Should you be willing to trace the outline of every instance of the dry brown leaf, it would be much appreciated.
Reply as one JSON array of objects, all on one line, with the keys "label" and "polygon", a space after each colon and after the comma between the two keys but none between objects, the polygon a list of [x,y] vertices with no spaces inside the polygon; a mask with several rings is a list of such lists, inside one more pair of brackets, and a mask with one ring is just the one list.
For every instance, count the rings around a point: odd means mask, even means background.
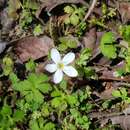
[{"label": "dry brown leaf", "polygon": [[130,115],[126,116],[127,115],[119,115],[121,116],[116,116],[107,118],[102,120],[101,123],[103,127],[108,121],[109,120],[111,120],[113,125],[120,125],[123,130],[130,130]]},{"label": "dry brown leaf", "polygon": [[102,70],[102,74],[103,75],[99,76],[99,80],[106,81],[117,81],[126,82],[130,83],[130,76],[128,75],[129,76],[119,77],[115,77],[113,74],[114,71],[104,70],[103,72]]},{"label": "dry brown leaf", "polygon": [[87,48],[91,48],[93,50],[96,44],[96,37],[97,39],[96,34],[96,28],[93,28],[89,30],[90,31],[86,33],[82,40],[83,45]]},{"label": "dry brown leaf", "polygon": [[9,32],[12,28],[14,23],[13,19],[9,17],[8,12],[8,10],[6,8],[0,12],[0,23],[2,26],[2,31]]},{"label": "dry brown leaf", "polygon": [[112,99],[113,98],[112,93],[113,91],[117,89],[117,88],[114,87],[112,82],[106,82],[105,89],[104,91],[100,93],[100,98],[103,99]]},{"label": "dry brown leaf", "polygon": [[103,32],[96,32],[96,43],[93,50],[92,57],[89,59],[91,60],[95,59],[101,52],[100,47],[99,49],[99,45],[102,35],[105,33]]},{"label": "dry brown leaf", "polygon": [[122,19],[122,22],[125,23],[129,21],[130,19],[130,3],[128,2],[122,2],[120,3],[119,4],[119,9],[118,9]]},{"label": "dry brown leaf", "polygon": [[50,49],[54,47],[54,43],[52,39],[46,36],[44,36],[40,38],[36,37],[28,37],[24,38],[19,41],[18,42],[15,49],[15,52],[20,60],[23,62],[24,62],[30,59],[31,57],[34,61],[35,60],[48,55]]}]

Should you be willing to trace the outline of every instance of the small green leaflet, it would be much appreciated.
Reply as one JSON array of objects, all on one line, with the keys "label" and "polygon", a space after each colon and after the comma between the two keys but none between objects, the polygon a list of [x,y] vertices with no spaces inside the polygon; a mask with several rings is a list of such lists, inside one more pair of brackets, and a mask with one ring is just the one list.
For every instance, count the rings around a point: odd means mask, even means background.
[{"label": "small green leaflet", "polygon": [[27,102],[33,102],[33,101],[38,103],[41,104],[44,100],[43,101],[44,97],[43,93],[44,94],[47,93],[52,90],[52,88],[50,84],[46,82],[49,80],[47,76],[43,74],[38,74],[33,73],[29,74],[28,78],[22,81],[14,80],[14,77],[12,82],[13,84],[13,89],[20,92],[22,96],[23,95],[24,96]]},{"label": "small green leaflet", "polygon": [[130,42],[130,25],[122,25],[124,26],[120,26],[119,29],[120,34],[123,38],[125,40],[129,42]]},{"label": "small green leaflet", "polygon": [[60,51],[64,51],[68,49],[69,48],[76,48],[78,44],[78,40],[70,35],[71,36],[61,37],[59,39],[60,43],[58,47],[58,48]]},{"label": "small green leaflet", "polygon": [[114,34],[111,32],[106,32],[102,37],[101,39],[100,46],[101,51],[103,55],[109,58],[115,59],[117,57],[116,50],[117,50],[113,43],[115,42]]}]

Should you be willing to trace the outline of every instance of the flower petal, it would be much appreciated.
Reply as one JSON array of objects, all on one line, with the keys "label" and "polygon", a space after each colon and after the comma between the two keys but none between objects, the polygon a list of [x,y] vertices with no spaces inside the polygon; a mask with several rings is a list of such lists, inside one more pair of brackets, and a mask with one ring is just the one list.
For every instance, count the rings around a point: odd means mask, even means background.
[{"label": "flower petal", "polygon": [[63,72],[67,75],[71,77],[76,77],[78,74],[77,70],[71,66],[65,66],[63,70]]},{"label": "flower petal", "polygon": [[56,63],[60,62],[61,58],[60,54],[57,49],[53,48],[51,51],[51,56],[52,60]]},{"label": "flower petal", "polygon": [[75,58],[75,54],[71,52],[70,52],[68,53],[64,56],[64,57],[62,61],[65,65],[67,65],[72,62],[73,62]]},{"label": "flower petal", "polygon": [[61,82],[63,78],[63,74],[62,70],[58,69],[55,73],[53,78],[53,82],[56,83],[56,84]]},{"label": "flower petal", "polygon": [[51,73],[55,72],[57,69],[57,65],[55,64],[48,64],[45,66],[45,70]]}]

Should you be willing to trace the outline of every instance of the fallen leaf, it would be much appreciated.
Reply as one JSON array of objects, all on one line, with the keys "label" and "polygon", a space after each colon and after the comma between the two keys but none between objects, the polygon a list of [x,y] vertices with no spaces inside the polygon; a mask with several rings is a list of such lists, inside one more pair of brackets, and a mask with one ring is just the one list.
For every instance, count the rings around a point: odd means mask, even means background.
[{"label": "fallen leaf", "polygon": [[110,70],[105,70],[101,72],[103,73],[102,74],[101,77],[100,75],[98,79],[102,81],[119,81],[126,82],[130,83],[130,76],[128,75],[129,76],[119,77],[115,77],[113,74],[114,71],[113,70],[109,71]]},{"label": "fallen leaf", "polygon": [[40,38],[36,37],[28,37],[24,38],[17,42],[19,43],[16,44],[16,48],[14,49],[16,54],[21,61],[24,62],[30,59],[31,57],[34,61],[35,60],[48,55],[50,49],[54,47],[54,43],[52,39],[46,36],[44,36]]},{"label": "fallen leaf", "polygon": [[111,99],[114,97],[112,95],[112,91],[116,90],[117,88],[113,86],[113,83],[111,82],[106,82],[105,89],[104,91],[99,94],[101,100],[102,99],[104,100]]},{"label": "fallen leaf", "polygon": [[118,115],[120,116],[109,117],[105,119],[102,120],[101,123],[103,127],[106,123],[108,123],[109,120],[111,120],[113,125],[120,125],[123,130],[130,130],[130,115],[126,116],[127,115]]},{"label": "fallen leaf", "polygon": [[14,20],[13,19],[9,17],[8,12],[6,7],[5,9],[0,12],[0,23],[2,26],[2,32],[8,32],[12,29],[14,22]]},{"label": "fallen leaf", "polygon": [[101,57],[103,58],[99,59],[98,63],[101,65],[110,65],[112,61],[106,57]]},{"label": "fallen leaf", "polygon": [[96,42],[96,37],[97,39],[96,34],[96,28],[93,28],[89,30],[90,31],[86,33],[82,40],[82,42],[86,49],[87,48],[91,48],[93,50],[95,48]]},{"label": "fallen leaf", "polygon": [[90,61],[94,59],[100,54],[101,54],[101,49],[100,51],[99,45],[101,38],[104,33],[105,32],[96,32],[96,46],[95,44],[92,54],[92,58],[91,56]]},{"label": "fallen leaf", "polygon": [[119,5],[119,9],[118,10],[121,16],[122,22],[125,23],[129,21],[130,19],[130,3],[128,2],[120,2]]}]

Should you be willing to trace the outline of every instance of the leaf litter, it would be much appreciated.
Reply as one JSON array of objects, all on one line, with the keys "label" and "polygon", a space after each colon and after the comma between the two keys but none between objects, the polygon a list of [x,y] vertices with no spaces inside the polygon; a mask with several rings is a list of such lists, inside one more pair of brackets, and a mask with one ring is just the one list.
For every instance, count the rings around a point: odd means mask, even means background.
[{"label": "leaf litter", "polygon": [[[0,1],[0,103],[2,104],[0,108],[0,115],[3,119],[3,123],[0,119],[0,129],[6,129],[10,128],[24,130],[29,129],[34,130],[39,130],[43,129],[50,130],[61,129],[70,130],[68,129],[77,130],[75,129],[96,130],[114,129],[130,130],[130,110],[129,106],[130,100],[130,50],[129,46],[130,36],[129,24],[130,20],[130,2],[121,0],[116,1],[114,0],[103,1],[97,0],[88,1],[80,0],[57,0],[59,1],[53,0],[27,0],[23,1],[19,0],[8,0],[4,1]],[[58,50],[63,56],[69,52],[75,53],[76,59],[72,65],[78,70],[78,77],[70,78],[65,76],[60,84],[56,85],[51,81],[51,76],[44,68],[46,64],[50,63],[50,52],[52,48],[57,48]],[[4,125],[5,121],[9,122],[7,126]],[[65,6],[68,9],[66,13]],[[9,117],[12,121],[12,125],[9,119]],[[28,113],[30,117],[26,117]]]}]

